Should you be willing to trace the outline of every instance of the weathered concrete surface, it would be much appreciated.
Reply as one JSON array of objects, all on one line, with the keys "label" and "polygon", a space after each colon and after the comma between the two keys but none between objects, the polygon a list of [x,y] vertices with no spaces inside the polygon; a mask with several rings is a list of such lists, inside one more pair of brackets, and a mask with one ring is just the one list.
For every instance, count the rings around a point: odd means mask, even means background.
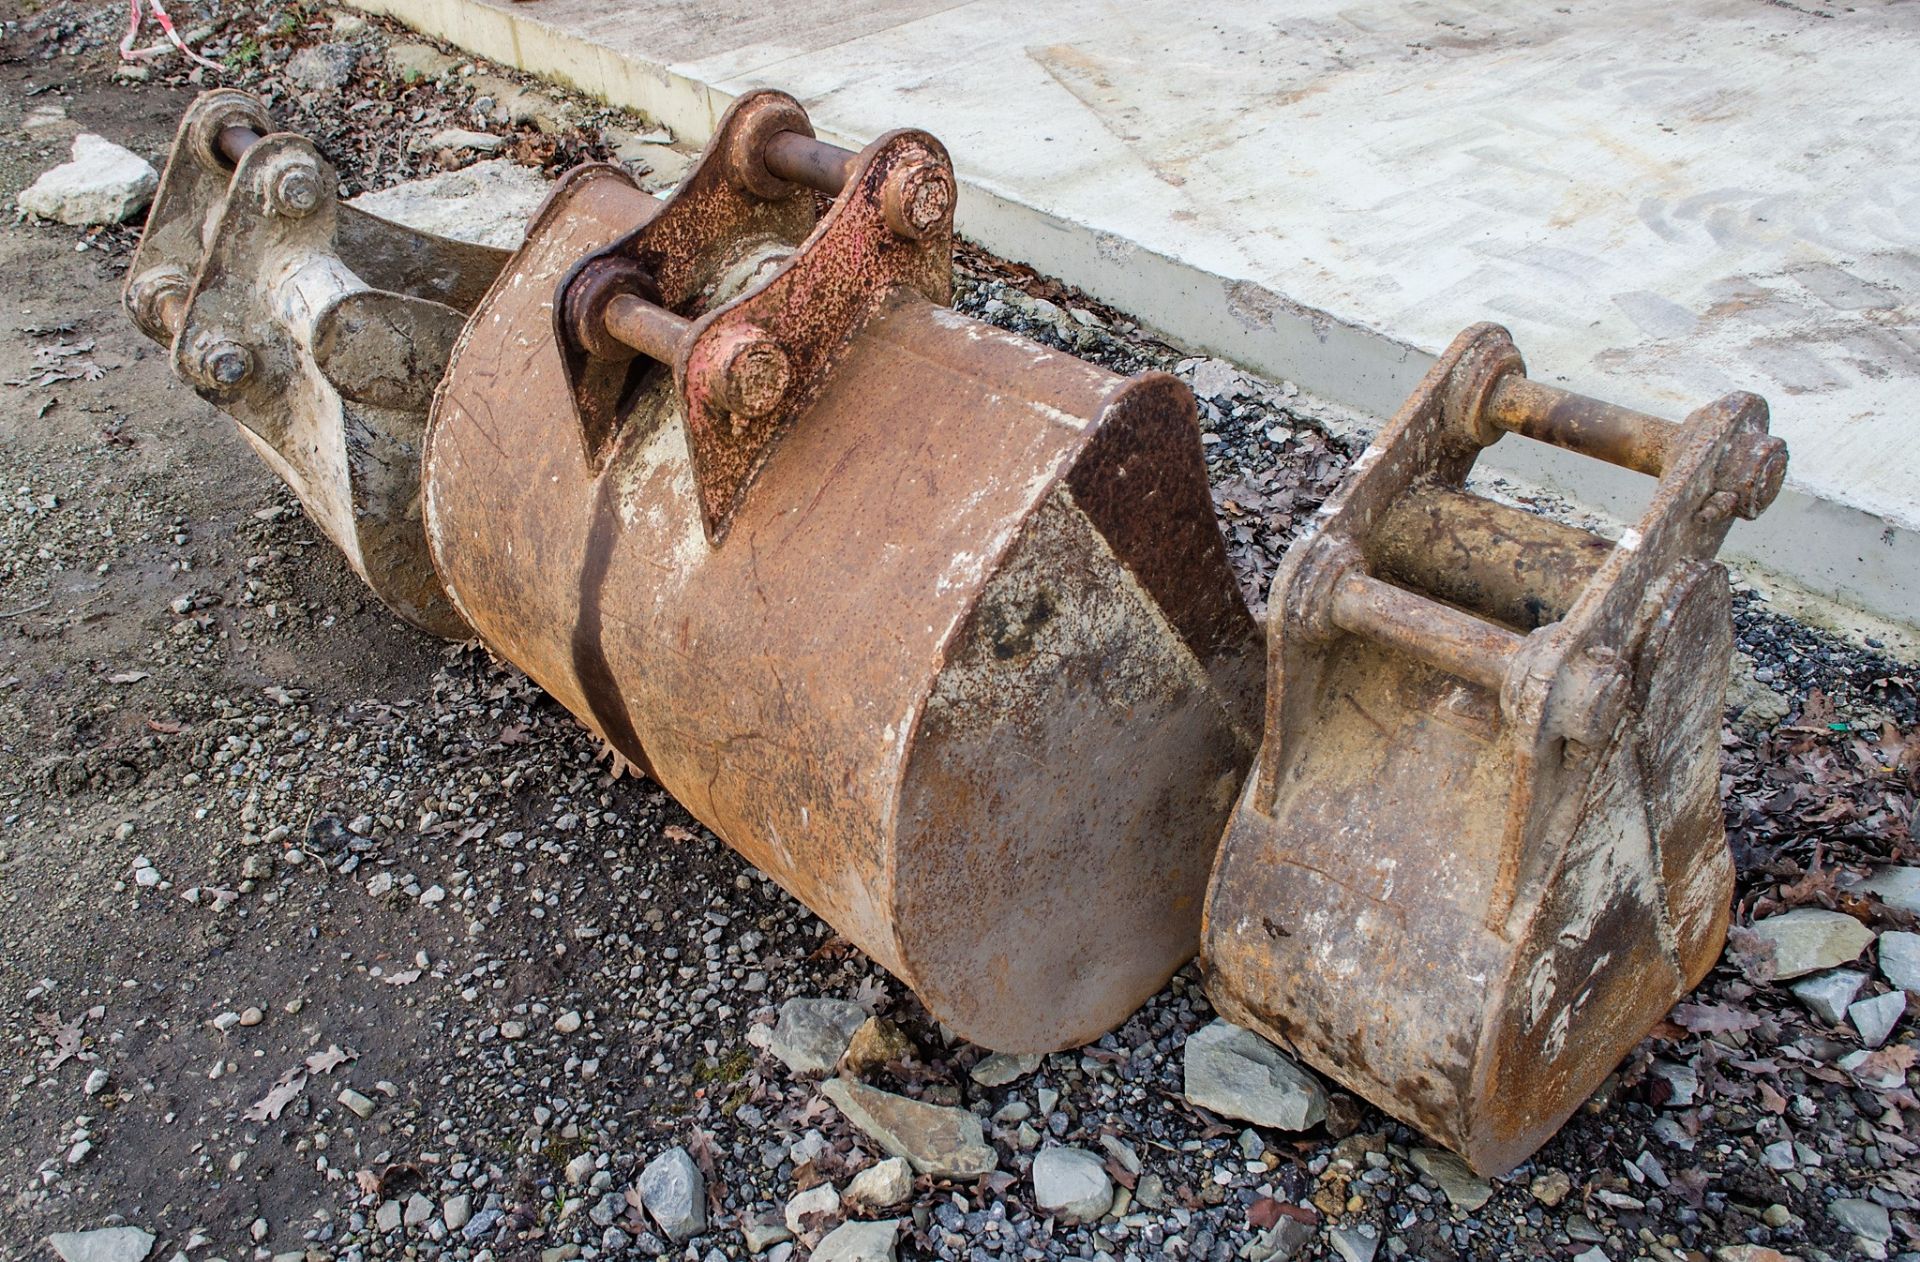
[{"label": "weathered concrete surface", "polygon": [[537,172],[506,159],[492,159],[457,170],[360,195],[349,204],[423,232],[503,249],[517,249],[524,238],[526,226],[550,188]]},{"label": "weathered concrete surface", "polygon": [[[471,49],[648,112],[698,141],[737,91],[780,85],[806,100],[824,134],[865,140],[894,125],[926,126],[948,143],[962,176],[961,229],[1152,321],[1173,336],[1377,415],[1391,410],[1456,330],[1482,317],[1506,322],[1541,377],[1672,417],[1733,387],[1765,393],[1793,450],[1792,490],[1764,519],[1736,530],[1727,548],[1815,590],[1912,623],[1920,606],[1920,450],[1910,413],[1920,389],[1920,152],[1907,142],[1920,122],[1911,69],[1920,53],[1920,6],[1699,0],[1680,22],[1659,0],[1583,1],[1551,9],[1507,0],[1423,4],[1231,1],[1197,12],[1180,3],[1020,5],[1013,0],[683,5],[669,1],[354,0]],[[1510,438],[1489,462],[1618,514],[1638,510],[1645,480],[1548,455]]]}]

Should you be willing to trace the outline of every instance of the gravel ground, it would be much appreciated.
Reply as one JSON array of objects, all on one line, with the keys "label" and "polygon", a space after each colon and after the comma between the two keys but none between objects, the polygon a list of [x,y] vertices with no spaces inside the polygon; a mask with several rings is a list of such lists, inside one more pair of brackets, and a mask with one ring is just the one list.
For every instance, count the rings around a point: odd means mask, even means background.
[{"label": "gravel ground", "polygon": [[[616,776],[593,741],[525,678],[472,649],[439,646],[385,616],[218,414],[176,384],[117,309],[116,289],[135,233],[27,224],[0,227],[0,380],[21,379],[36,362],[92,363],[100,374],[0,391],[0,956],[0,1256],[50,1257],[49,1233],[133,1224],[157,1234],[156,1259],[744,1257],[748,1222],[872,1167],[884,1153],[768,1048],[786,1001],[823,995],[858,1004],[894,1042],[865,1072],[876,1086],[978,1115],[1000,1168],[982,1179],[917,1178],[897,1217],[902,1256],[983,1259],[1043,1257],[1720,1258],[1895,1256],[1916,1246],[1912,1019],[1869,1056],[1853,1023],[1824,1021],[1776,980],[1746,925],[1791,908],[1835,908],[1875,931],[1912,930],[1914,918],[1851,885],[1875,864],[1916,861],[1910,830],[1920,756],[1912,667],[1771,612],[1755,592],[1739,600],[1740,664],[1726,738],[1727,819],[1741,871],[1734,950],[1553,1142],[1513,1174],[1487,1185],[1434,1162],[1417,1135],[1336,1091],[1326,1121],[1301,1134],[1248,1126],[1187,1103],[1181,1070],[1185,1040],[1213,1016],[1190,969],[1112,1035],[990,1087],[975,1079],[981,1049],[949,1043],[909,993],[721,845],[649,781]],[[426,64],[412,36],[312,9],[179,6],[194,43],[330,153],[351,192],[466,163],[476,151],[410,143],[455,127],[493,132],[501,155],[550,171],[589,156],[636,158],[666,179],[677,166],[646,124],[448,53],[447,74],[407,80],[393,64]],[[1250,599],[1355,452],[1293,391],[1154,341],[1126,319],[1014,264],[964,252],[960,306],[1121,371],[1169,367],[1196,384],[1222,525]],[[179,57],[156,59],[141,82],[113,78],[120,7],[8,7],[0,64],[0,194],[10,199],[85,126],[158,160],[193,86]],[[1092,1225],[1041,1210],[1030,1171],[1034,1152],[1063,1144],[1098,1153],[1121,1199]],[[679,1148],[706,1190],[707,1227],[676,1242],[627,1195],[651,1161]],[[838,1215],[799,1219],[802,1252]],[[1860,997],[1889,992],[1867,954]],[[25,128],[49,104],[70,118]]]}]

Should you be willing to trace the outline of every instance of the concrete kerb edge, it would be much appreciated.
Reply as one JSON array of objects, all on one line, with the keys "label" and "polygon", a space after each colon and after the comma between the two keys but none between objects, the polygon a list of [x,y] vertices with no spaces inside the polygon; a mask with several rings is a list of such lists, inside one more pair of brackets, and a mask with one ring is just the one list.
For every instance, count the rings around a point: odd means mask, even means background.
[{"label": "concrete kerb edge", "polygon": [[[988,184],[963,177],[959,224],[967,235],[1000,254],[1021,260],[1123,310],[1178,345],[1221,357],[1376,419],[1390,416],[1432,362],[1432,353],[1293,301],[1260,285],[1216,274],[1016,199]],[[606,47],[541,21],[534,11],[503,10],[465,0],[346,0],[352,7],[389,18],[475,54],[664,122],[684,142],[703,145],[734,95],[662,64]],[[1722,554],[1729,561],[1774,577],[1810,597],[1838,602],[1901,627],[1920,627],[1920,530],[1789,486],[1764,517],[1735,527]],[[1501,442],[1483,462],[1489,472],[1539,486],[1616,520],[1632,520],[1646,500],[1647,482],[1632,474],[1531,443]],[[1844,614],[1819,620],[1837,627],[1854,625]]]},{"label": "concrete kerb edge", "polygon": [[398,21],[412,29],[447,42],[469,53],[578,90],[621,108],[632,109],[667,125],[680,138],[697,145],[705,143],[733,96],[664,66],[627,55],[545,23],[533,14],[452,0],[345,0],[350,7]]}]

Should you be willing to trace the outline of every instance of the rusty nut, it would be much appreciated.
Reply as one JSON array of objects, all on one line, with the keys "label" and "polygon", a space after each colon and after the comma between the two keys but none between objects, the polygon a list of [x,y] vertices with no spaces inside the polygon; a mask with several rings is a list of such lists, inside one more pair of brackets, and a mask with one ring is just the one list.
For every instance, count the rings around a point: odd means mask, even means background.
[{"label": "rusty nut", "polygon": [[196,344],[188,368],[195,380],[205,388],[216,391],[228,391],[243,385],[253,374],[255,366],[253,352],[238,342],[215,333],[201,338]]},{"label": "rusty nut", "polygon": [[319,209],[324,199],[324,190],[320,171],[314,162],[302,156],[291,156],[275,166],[268,179],[266,203],[270,212],[289,218],[304,218]]},{"label": "rusty nut", "polygon": [[887,225],[896,235],[909,240],[920,240],[949,221],[955,205],[955,191],[951,171],[943,164],[923,159],[899,164],[886,177],[882,191],[882,210]]},{"label": "rusty nut", "polygon": [[792,386],[793,370],[789,354],[767,331],[750,325],[721,332],[712,353],[707,359],[711,396],[729,413],[750,419],[760,419],[776,411]]}]

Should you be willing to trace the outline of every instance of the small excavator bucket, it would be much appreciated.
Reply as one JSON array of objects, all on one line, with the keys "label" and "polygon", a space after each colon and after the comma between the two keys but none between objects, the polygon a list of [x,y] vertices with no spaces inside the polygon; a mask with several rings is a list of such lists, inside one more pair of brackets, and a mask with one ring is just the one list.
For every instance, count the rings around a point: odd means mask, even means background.
[{"label": "small excavator bucket", "polygon": [[434,564],[459,612],[491,649],[520,667],[732,846],[905,982],[958,1034],[999,1051],[1040,1052],[1079,1045],[1121,1022],[1197,950],[1201,901],[1216,845],[1257,743],[1263,680],[1261,637],[1239,594],[1213,514],[1191,393],[1164,373],[1125,379],[949,310],[954,178],[944,149],[926,133],[897,130],[855,154],[818,141],[793,98],[759,91],[738,100],[682,186],[658,203],[615,168],[590,164],[564,177],[458,339],[427,430],[423,503]]},{"label": "small excavator bucket", "polygon": [[392,611],[427,631],[450,639],[468,636],[431,569],[419,512],[420,449],[431,394],[443,374],[448,351],[468,312],[511,256],[505,251],[422,234],[338,202],[336,172],[305,137],[272,131],[262,105],[248,94],[222,88],[199,96],[184,116],[129,274],[124,301],[139,328],[169,350],[173,367],[197,392],[233,417],[245,439],[287,484],[357,572]]},{"label": "small excavator bucket", "polygon": [[[1718,741],[1731,642],[1729,584],[1714,556],[1734,516],[1753,518],[1778,494],[1787,458],[1759,397],[1733,393],[1675,425],[1530,381],[1505,330],[1486,324],[1462,333],[1326,506],[1314,533],[1291,549],[1271,587],[1266,739],[1226,832],[1210,885],[1202,947],[1210,997],[1228,1018],[1261,1032],[1492,1175],[1509,1169],[1541,1145],[1716,959],[1725,935],[1733,873],[1720,815]],[[1644,517],[1613,542],[1466,491],[1477,453],[1509,431],[1657,477]]]}]

